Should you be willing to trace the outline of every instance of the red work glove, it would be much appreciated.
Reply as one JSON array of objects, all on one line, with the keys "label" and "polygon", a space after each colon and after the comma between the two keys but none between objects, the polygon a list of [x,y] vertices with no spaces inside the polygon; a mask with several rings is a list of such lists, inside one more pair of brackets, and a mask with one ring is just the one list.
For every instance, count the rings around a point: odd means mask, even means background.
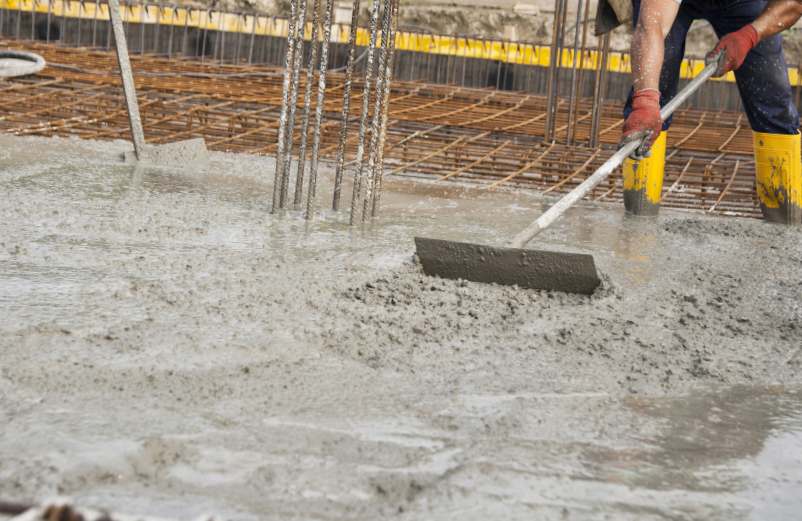
[{"label": "red work glove", "polygon": [[737,31],[728,34],[722,37],[714,49],[708,54],[706,58],[708,62],[719,58],[719,54],[722,54],[715,76],[721,76],[730,71],[737,70],[743,63],[748,53],[756,46],[759,41],[759,36],[756,30],[752,24],[748,24]]},{"label": "red work glove", "polygon": [[661,132],[663,123],[660,113],[660,92],[656,89],[643,89],[634,93],[632,103],[632,110],[624,124],[622,145],[634,140],[643,140],[643,144],[632,154],[635,159],[641,159],[648,156],[648,151]]}]

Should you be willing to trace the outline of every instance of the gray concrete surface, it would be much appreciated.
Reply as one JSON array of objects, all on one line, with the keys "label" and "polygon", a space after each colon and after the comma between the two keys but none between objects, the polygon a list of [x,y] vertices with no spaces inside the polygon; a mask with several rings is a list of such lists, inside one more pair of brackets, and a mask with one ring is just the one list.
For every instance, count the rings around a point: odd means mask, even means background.
[{"label": "gray concrete surface", "polygon": [[194,138],[192,139],[184,140],[156,145],[144,144],[141,150],[141,158],[137,157],[134,149],[124,151],[122,159],[129,164],[142,163],[143,168],[147,166],[177,170],[195,171],[205,169],[208,164],[208,151],[203,138]]},{"label": "gray concrete surface", "polygon": [[[372,226],[349,229],[346,216],[327,213],[310,225],[297,213],[269,215],[271,159],[212,153],[209,169],[182,173],[137,169],[118,160],[129,144],[0,137],[0,497],[39,499],[57,493],[116,511],[188,519],[204,511],[235,519],[617,519],[787,520],[802,516],[802,341],[802,244],[800,231],[751,221],[665,212],[657,219],[625,218],[617,205],[581,206],[541,236],[532,247],[593,253],[605,281],[591,298],[423,277],[412,258],[414,234],[502,245],[540,210],[543,203],[533,195],[444,188],[402,180],[387,181],[382,218]],[[322,177],[322,201],[330,197],[331,171]]]}]

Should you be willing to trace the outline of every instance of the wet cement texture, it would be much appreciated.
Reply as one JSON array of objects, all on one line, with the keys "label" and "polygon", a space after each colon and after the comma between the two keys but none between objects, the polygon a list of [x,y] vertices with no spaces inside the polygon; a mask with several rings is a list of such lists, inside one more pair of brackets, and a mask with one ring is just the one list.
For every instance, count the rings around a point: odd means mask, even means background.
[{"label": "wet cement texture", "polygon": [[[212,153],[208,170],[177,172],[137,169],[118,160],[126,144],[2,137],[0,148],[0,497],[32,498],[66,493],[93,507],[187,519],[206,511],[231,519],[451,519],[782,520],[802,518],[802,237],[800,231],[759,222],[664,211],[658,219],[628,218],[618,206],[582,206],[531,243],[532,248],[592,253],[603,278],[602,287],[589,297],[424,277],[413,260],[414,235],[503,245],[545,206],[536,196],[388,180],[380,219],[371,226],[348,228],[346,216],[325,211],[310,225],[296,212],[270,216],[272,160]],[[331,175],[324,174],[321,201],[330,200]]]}]

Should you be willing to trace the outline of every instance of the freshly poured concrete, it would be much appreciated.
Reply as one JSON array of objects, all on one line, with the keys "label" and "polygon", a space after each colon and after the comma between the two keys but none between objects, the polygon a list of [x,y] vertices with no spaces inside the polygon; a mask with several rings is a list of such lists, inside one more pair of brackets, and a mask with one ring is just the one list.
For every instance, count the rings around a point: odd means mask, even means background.
[{"label": "freshly poured concrete", "polygon": [[[235,519],[706,519],[791,519],[802,516],[802,232],[758,222],[665,212],[657,219],[625,218],[618,206],[579,207],[530,245],[534,248],[592,253],[605,281],[593,296],[568,295],[427,278],[412,261],[414,235],[502,245],[540,211],[542,203],[532,196],[435,187],[403,181],[388,182],[380,221],[351,230],[346,216],[326,212],[309,225],[296,213],[268,214],[273,164],[265,158],[212,154],[208,171],[186,173],[144,170],[118,163],[126,144],[0,137],[0,497],[39,499],[59,492],[93,506],[188,519],[204,511]],[[321,200],[329,199],[330,179],[325,178]]]}]

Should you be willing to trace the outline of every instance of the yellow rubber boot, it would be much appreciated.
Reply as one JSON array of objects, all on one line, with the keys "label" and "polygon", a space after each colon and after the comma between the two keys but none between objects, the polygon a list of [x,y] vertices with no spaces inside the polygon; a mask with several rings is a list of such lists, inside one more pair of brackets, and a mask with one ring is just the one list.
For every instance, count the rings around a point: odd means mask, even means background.
[{"label": "yellow rubber boot", "polygon": [[657,215],[660,205],[664,175],[667,131],[662,131],[651,147],[651,156],[639,161],[627,158],[623,165],[623,182],[625,207],[627,212],[637,215]]},{"label": "yellow rubber boot", "polygon": [[754,149],[756,165],[756,189],[761,209],[765,219],[772,222],[787,224],[800,224],[802,220],[802,161],[800,154],[800,135],[776,134],[754,132]]}]

